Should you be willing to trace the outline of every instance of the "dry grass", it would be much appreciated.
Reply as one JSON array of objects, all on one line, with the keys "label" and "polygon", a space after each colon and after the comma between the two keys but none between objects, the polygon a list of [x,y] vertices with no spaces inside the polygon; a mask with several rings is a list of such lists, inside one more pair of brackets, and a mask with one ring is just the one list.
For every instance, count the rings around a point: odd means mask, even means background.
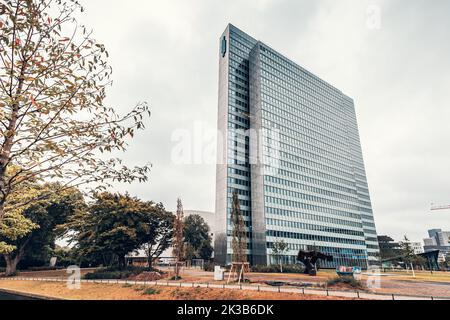
[{"label": "dry grass", "polygon": [[411,280],[416,281],[420,281],[443,282],[449,282],[450,284],[450,272],[433,272],[433,274],[432,274],[428,271],[415,271],[415,273],[416,277],[414,278],[411,271],[409,273],[405,271],[397,272],[392,272],[386,271],[388,272],[385,273],[394,275],[388,278],[392,279]]},{"label": "dry grass", "polygon": [[314,296],[289,293],[275,293],[265,292],[241,291],[199,288],[182,288],[155,286],[149,287],[135,286],[113,285],[86,283],[82,283],[81,290],[69,290],[64,283],[41,282],[25,281],[0,281],[0,289],[7,289],[19,292],[32,294],[54,298],[59,298],[73,300],[325,300],[349,300],[344,298]]}]

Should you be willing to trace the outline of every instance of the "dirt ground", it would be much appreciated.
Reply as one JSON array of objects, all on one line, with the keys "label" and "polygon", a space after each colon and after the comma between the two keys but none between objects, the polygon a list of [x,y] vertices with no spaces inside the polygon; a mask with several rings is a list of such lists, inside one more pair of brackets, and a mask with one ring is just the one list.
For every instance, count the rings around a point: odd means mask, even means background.
[{"label": "dirt ground", "polygon": [[[68,289],[65,283],[40,282],[28,281],[12,281],[2,280],[0,283],[0,289],[3,289],[53,298],[59,298],[73,300],[189,300],[187,301],[196,300],[350,300],[346,298],[332,297],[327,297],[289,293],[263,292],[241,291],[199,288],[186,288],[164,287],[157,286],[149,287],[140,286],[96,284],[92,283],[81,283],[81,290],[72,290]],[[151,288],[155,290],[149,294],[145,294],[145,290]]]},{"label": "dirt ground", "polygon": [[[432,274],[429,272],[416,272],[416,278],[413,277],[411,273],[403,272],[385,272],[379,279],[380,288],[371,290],[380,293],[429,296],[440,297],[450,297],[450,272],[435,272]],[[246,278],[250,280],[252,284],[263,284],[267,281],[279,281],[295,283],[301,283],[313,286],[323,286],[328,280],[336,277],[335,270],[321,270],[316,278],[301,274],[273,274],[251,273],[247,274]],[[220,284],[225,283],[227,279],[227,274],[224,282],[213,282],[213,273],[199,270],[186,270],[181,271],[182,282],[207,283],[213,283]],[[65,270],[57,271],[29,272],[23,272],[18,276],[27,277],[37,277],[66,278],[67,274]],[[93,269],[82,269],[82,275],[93,271]],[[362,282],[366,284],[367,276],[362,276]],[[345,287],[328,288],[333,289],[345,290]],[[169,269],[163,269],[164,271],[169,272],[168,277],[172,276]],[[353,291],[352,287],[347,289]]]},{"label": "dirt ground", "polygon": [[[245,278],[249,280],[254,284],[262,284],[267,281],[301,282],[315,284],[324,283],[333,278],[336,277],[336,273],[328,270],[320,271],[316,277],[311,277],[307,275],[301,274],[259,273],[246,273]],[[187,269],[183,269],[181,272],[182,279],[186,282],[199,282],[203,283],[212,282],[213,276],[213,272],[207,272],[200,270]],[[225,281],[221,282],[214,282],[217,283],[226,283],[228,278],[228,273],[225,273]],[[164,268],[163,271],[170,273],[171,269]]]},{"label": "dirt ground", "polygon": [[440,297],[450,297],[450,282],[424,281],[404,280],[388,279],[384,279],[380,284],[380,288],[372,290],[375,292],[395,294],[402,293],[400,294],[411,295],[427,296]]}]

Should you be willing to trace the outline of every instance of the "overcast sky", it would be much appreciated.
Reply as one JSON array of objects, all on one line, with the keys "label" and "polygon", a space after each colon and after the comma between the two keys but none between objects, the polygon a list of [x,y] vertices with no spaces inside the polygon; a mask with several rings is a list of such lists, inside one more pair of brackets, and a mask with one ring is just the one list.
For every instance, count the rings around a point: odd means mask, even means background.
[{"label": "overcast sky", "polygon": [[[215,199],[215,166],[211,164],[195,165],[176,165],[170,158],[175,143],[171,140],[173,132],[180,129],[193,130],[196,123],[215,130],[217,121],[219,38],[229,22],[267,44],[346,93],[355,100],[375,218],[379,234],[388,234],[400,239],[405,233],[413,240],[422,241],[430,227],[450,230],[450,210],[430,214],[430,203],[450,205],[450,0],[400,0],[341,0],[219,1],[83,0],[86,10],[80,20],[94,30],[96,39],[106,45],[111,55],[110,62],[114,70],[114,86],[109,90],[108,102],[124,112],[139,101],[149,101],[153,114],[146,131],[133,140],[129,151],[123,156],[129,164],[154,163],[148,184],[118,185],[116,190],[129,192],[147,200],[162,201],[169,210],[176,206],[176,197],[182,197],[185,208],[214,211]],[[381,9],[380,29],[373,18],[373,4]]]}]

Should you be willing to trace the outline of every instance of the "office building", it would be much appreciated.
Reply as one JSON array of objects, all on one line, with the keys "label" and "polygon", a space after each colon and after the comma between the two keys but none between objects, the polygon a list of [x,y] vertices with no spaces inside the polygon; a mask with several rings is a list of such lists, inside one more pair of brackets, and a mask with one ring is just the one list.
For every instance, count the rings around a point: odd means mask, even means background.
[{"label": "office building", "polygon": [[215,260],[222,264],[230,264],[232,255],[230,218],[233,192],[238,192],[249,240],[247,253],[251,263],[255,265],[271,264],[276,260],[272,251],[273,244],[283,239],[290,247],[283,257],[285,263],[295,263],[298,250],[317,250],[334,256],[334,262],[322,263],[322,267],[334,268],[341,265],[365,267],[379,263],[379,248],[364,164],[354,104],[353,100],[342,92],[263,43],[255,39],[230,24],[220,38],[220,63],[218,128],[222,136],[217,167],[216,200]]},{"label": "office building", "polygon": [[446,261],[446,259],[450,259],[450,231],[445,232],[440,229],[434,229],[428,231],[429,238],[424,238],[424,248],[425,252],[439,251],[439,261],[442,262]]}]

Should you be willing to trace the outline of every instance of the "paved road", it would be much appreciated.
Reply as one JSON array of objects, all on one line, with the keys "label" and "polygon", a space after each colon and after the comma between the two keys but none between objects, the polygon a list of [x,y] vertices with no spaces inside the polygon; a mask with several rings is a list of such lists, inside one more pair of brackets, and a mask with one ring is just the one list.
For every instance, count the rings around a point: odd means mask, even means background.
[{"label": "paved road", "polygon": [[14,293],[2,290],[0,290],[0,301],[4,301],[21,300],[29,300],[27,301],[36,300],[40,300],[39,298],[35,297],[27,296]]}]

